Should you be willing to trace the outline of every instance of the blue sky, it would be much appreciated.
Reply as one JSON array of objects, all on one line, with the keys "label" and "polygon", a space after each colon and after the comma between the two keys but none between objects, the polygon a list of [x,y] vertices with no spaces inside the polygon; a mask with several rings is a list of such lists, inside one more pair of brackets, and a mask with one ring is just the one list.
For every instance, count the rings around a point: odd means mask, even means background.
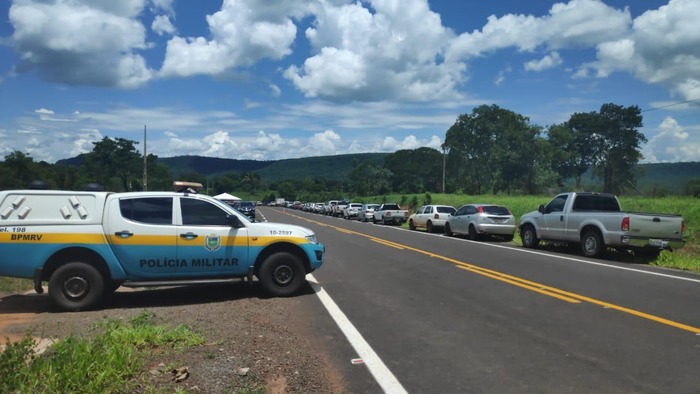
[{"label": "blue sky", "polygon": [[529,117],[531,122],[545,127],[568,120],[572,113],[597,111],[603,103],[640,106],[644,117],[644,162],[700,161],[700,2],[696,0],[647,1],[619,0],[524,1],[408,0],[345,1],[341,0],[233,0],[229,1],[129,0],[13,0],[0,2],[0,156],[18,150],[29,154],[36,160],[55,161],[92,150],[92,143],[107,137],[142,141],[144,125],[148,127],[148,151],[163,157],[187,155],[264,160],[364,152],[390,152],[427,146],[439,149],[447,130],[459,116],[482,104],[494,104]]}]

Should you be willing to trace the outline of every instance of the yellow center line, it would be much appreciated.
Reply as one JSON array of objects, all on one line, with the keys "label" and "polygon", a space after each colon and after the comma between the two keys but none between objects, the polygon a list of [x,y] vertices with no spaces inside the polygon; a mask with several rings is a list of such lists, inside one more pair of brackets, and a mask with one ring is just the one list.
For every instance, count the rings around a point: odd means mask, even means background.
[{"label": "yellow center line", "polygon": [[285,212],[285,214],[319,225],[332,228],[344,233],[356,235],[364,237],[381,244],[399,249],[411,251],[442,260],[453,264],[462,269],[484,276],[523,288],[571,303],[575,303],[586,302],[622,312],[683,330],[695,333],[700,335],[700,328],[688,325],[650,314],[599,300],[581,295],[500,272],[460,261],[455,259],[405,245],[379,238],[355,231],[327,224],[322,223]]},{"label": "yellow center line", "polygon": [[375,238],[370,238],[370,240],[380,244],[402,250],[405,249],[405,248],[391,242],[387,242],[387,241]]},{"label": "yellow center line", "polygon": [[458,268],[469,271],[501,281],[523,288],[533,291],[555,298],[571,303],[580,303],[580,301],[576,299],[567,297],[554,293],[549,292],[540,288],[524,284],[513,280],[507,279],[469,268],[468,267],[458,266]]}]

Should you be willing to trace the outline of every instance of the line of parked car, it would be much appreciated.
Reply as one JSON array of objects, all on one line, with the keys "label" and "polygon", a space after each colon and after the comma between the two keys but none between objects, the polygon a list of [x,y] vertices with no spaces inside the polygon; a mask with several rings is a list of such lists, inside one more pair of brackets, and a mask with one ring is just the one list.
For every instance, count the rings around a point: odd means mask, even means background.
[{"label": "line of parked car", "polygon": [[410,216],[407,210],[402,210],[398,204],[392,203],[377,204],[371,203],[355,203],[339,200],[332,200],[327,202],[301,204],[297,209],[309,212],[344,218],[344,219],[386,224],[401,224],[407,222],[410,230],[422,228],[429,232],[437,232],[441,231],[448,236],[457,235],[464,235],[473,240],[479,240],[489,236],[493,236],[505,241],[512,241],[516,228],[516,220],[508,208],[493,204],[466,204],[458,209],[448,205],[427,205],[421,206]]},{"label": "line of parked car", "polygon": [[529,248],[537,248],[541,241],[578,245],[585,256],[598,258],[609,248],[656,258],[662,250],[675,250],[684,247],[685,222],[681,215],[660,213],[624,212],[614,194],[583,192],[560,193],[546,205],[540,205],[537,210],[523,215],[518,225],[513,214],[507,207],[489,203],[468,203],[458,209],[448,205],[422,205],[412,214],[393,203],[375,204],[352,203],[348,201],[331,200],[325,203],[298,204],[298,209],[347,219],[387,224],[401,224],[407,222],[410,230],[422,228],[429,232],[442,231],[446,236],[463,235],[472,240],[480,240],[489,237],[508,242],[513,240],[515,232],[519,231],[523,246]]}]

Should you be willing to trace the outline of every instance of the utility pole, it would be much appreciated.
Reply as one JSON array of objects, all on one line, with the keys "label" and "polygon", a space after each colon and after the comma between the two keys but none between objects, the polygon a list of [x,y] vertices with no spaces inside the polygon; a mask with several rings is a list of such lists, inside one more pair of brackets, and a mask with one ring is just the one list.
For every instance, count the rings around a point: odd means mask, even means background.
[{"label": "utility pole", "polygon": [[147,132],[146,125],[144,125],[144,151],[143,155],[144,157],[143,178],[143,191],[147,191],[147,180],[148,176],[147,169]]}]

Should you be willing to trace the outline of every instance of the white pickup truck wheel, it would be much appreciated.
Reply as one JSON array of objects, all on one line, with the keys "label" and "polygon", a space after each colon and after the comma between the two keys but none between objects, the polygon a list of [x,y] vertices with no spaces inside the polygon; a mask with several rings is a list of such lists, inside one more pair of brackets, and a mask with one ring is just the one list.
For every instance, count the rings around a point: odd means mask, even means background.
[{"label": "white pickup truck wheel", "polygon": [[52,274],[49,280],[49,294],[51,298],[57,305],[63,309],[71,311],[77,311],[84,310],[98,303],[104,294],[105,290],[105,283],[104,279],[98,270],[89,264],[81,262],[71,262],[60,267]]},{"label": "white pickup truck wheel", "polygon": [[527,248],[536,248],[539,244],[539,240],[537,237],[536,232],[533,226],[528,224],[524,226],[521,230],[521,238],[523,246]]},{"label": "white pickup truck wheel", "polygon": [[595,230],[587,230],[583,235],[581,239],[581,243],[582,249],[583,254],[588,257],[597,257],[601,255],[605,249],[605,246],[599,233]]},{"label": "white pickup truck wheel", "polygon": [[258,278],[263,289],[269,294],[273,296],[289,296],[297,293],[305,281],[305,273],[301,262],[294,254],[283,252],[278,252],[267,257],[260,268]]}]

